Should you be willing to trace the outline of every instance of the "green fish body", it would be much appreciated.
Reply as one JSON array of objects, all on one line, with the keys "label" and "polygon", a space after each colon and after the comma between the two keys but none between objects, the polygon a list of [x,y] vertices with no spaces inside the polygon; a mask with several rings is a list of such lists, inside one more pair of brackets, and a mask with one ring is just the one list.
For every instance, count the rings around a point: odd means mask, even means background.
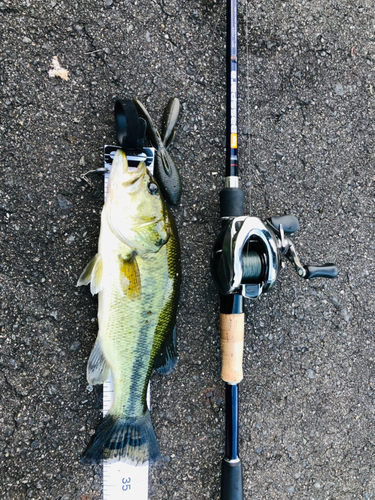
[{"label": "green fish body", "polygon": [[91,283],[91,293],[98,293],[98,313],[99,333],[87,365],[87,378],[90,385],[102,384],[112,370],[114,393],[114,399],[111,409],[97,429],[92,442],[81,459],[85,463],[99,463],[102,459],[123,461],[135,464],[158,460],[160,452],[147,407],[146,392],[152,369],[156,365],[161,373],[167,373],[173,369],[177,361],[173,346],[177,303],[180,279],[180,248],[175,223],[159,192],[158,186],[142,162],[135,171],[129,170],[125,153],[119,149],[115,155],[110,173],[107,197],[102,213],[98,252],[86,267],[78,281],[78,285]]}]

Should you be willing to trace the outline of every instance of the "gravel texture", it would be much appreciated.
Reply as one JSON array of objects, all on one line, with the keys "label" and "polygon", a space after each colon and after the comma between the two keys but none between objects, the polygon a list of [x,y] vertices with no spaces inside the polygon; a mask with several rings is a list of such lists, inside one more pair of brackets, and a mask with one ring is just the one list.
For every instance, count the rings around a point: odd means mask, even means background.
[{"label": "gravel texture", "polygon": [[[179,97],[183,110],[171,154],[180,170],[184,188],[181,204],[174,209],[182,245],[183,280],[178,315],[179,363],[174,373],[165,378],[152,375],[152,417],[163,455],[162,461],[150,469],[150,499],[219,499],[220,464],[224,451],[224,396],[220,373],[218,298],[209,271],[210,252],[220,225],[218,196],[223,185],[225,129],[225,3],[221,0],[45,0],[2,0],[0,4],[2,42],[0,50],[1,132],[0,169],[0,496],[4,499],[99,500],[101,496],[101,468],[81,466],[78,461],[100,418],[101,390],[88,391],[85,376],[86,363],[97,332],[96,301],[87,289],[74,287],[81,271],[96,250],[103,197],[101,176],[89,175],[90,185],[80,175],[103,166],[103,144],[116,142],[112,107],[117,97],[138,97],[158,123],[169,97]],[[246,499],[350,500],[375,498],[374,372],[374,208],[375,18],[373,1],[323,0],[244,2],[239,3],[239,53],[241,183],[246,189],[248,211],[262,218],[289,213],[299,216],[300,230],[294,240],[304,263],[336,262],[341,272],[337,280],[302,281],[289,265],[281,274],[276,288],[267,296],[246,305],[245,376],[241,385],[240,442]],[[70,79],[49,76],[54,55]]]}]

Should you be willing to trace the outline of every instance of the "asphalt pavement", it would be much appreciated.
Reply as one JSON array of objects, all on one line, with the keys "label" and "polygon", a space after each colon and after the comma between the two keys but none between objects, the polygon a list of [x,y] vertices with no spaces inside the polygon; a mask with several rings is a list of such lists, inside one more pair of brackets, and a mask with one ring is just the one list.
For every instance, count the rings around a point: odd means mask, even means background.
[{"label": "asphalt pavement", "polygon": [[[103,166],[103,144],[116,144],[113,111],[115,98],[139,98],[158,125],[168,98],[179,97],[183,109],[171,153],[181,173],[184,188],[180,205],[173,209],[182,243],[182,284],[178,315],[179,364],[169,377],[152,374],[152,419],[164,458],[150,469],[150,500],[219,499],[220,466],[224,451],[224,387],[220,378],[219,301],[209,270],[210,251],[219,228],[219,193],[223,185],[225,158],[225,2],[221,0],[45,0],[4,0],[0,2],[1,147],[0,152],[0,498],[8,499],[100,500],[102,493],[101,467],[82,466],[78,461],[101,417],[101,390],[88,391],[85,375],[87,360],[97,334],[97,303],[87,287],[75,288],[79,274],[96,251],[103,195],[102,178],[97,174],[81,175]],[[269,1],[244,2],[239,2],[240,179],[249,213],[262,218],[290,213],[299,217],[300,229],[293,239],[304,263],[336,262],[341,272],[336,280],[301,280],[289,264],[283,271],[272,293],[246,305],[244,379],[241,385],[240,444],[246,499],[350,500],[375,498],[374,370],[374,211],[375,17],[373,0]],[[51,76],[53,57],[67,73]]]}]

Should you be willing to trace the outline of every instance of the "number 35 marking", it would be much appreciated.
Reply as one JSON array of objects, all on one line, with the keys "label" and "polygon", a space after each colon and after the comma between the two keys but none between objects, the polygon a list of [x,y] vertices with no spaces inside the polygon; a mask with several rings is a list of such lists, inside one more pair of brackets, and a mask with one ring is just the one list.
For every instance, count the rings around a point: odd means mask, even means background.
[{"label": "number 35 marking", "polygon": [[131,477],[126,478],[128,479],[124,478],[122,480],[122,485],[123,483],[122,490],[125,491],[130,490],[131,488]]}]

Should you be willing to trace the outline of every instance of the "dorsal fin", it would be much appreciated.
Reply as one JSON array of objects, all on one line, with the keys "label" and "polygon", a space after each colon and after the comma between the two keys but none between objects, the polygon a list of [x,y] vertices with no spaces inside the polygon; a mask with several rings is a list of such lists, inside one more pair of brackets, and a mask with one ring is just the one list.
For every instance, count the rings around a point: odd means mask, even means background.
[{"label": "dorsal fin", "polygon": [[177,363],[177,337],[176,326],[174,326],[173,330],[167,338],[162,346],[160,353],[156,357],[154,363],[154,368],[162,375],[167,375],[173,371]]}]

